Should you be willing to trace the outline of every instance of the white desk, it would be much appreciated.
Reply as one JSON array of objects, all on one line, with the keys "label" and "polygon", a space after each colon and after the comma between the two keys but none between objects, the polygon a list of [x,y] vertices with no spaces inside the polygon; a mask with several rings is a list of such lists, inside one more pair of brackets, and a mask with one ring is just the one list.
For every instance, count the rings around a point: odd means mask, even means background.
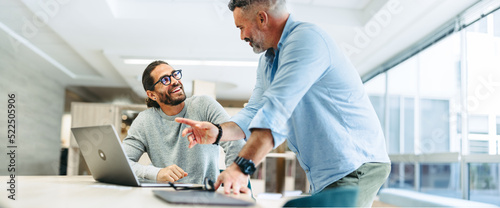
[{"label": "white desk", "polygon": [[[131,187],[115,185],[97,182],[90,176],[16,176],[17,185],[16,189],[15,201],[8,198],[7,183],[9,180],[9,176],[0,176],[1,191],[0,194],[0,207],[51,207],[49,208],[62,207],[74,208],[81,207],[104,207],[108,208],[115,207],[131,207],[135,208],[150,207],[194,207],[203,207],[199,205],[182,206],[168,203],[156,197],[151,190],[158,189],[170,191],[175,191],[171,188],[153,188]],[[242,194],[238,195],[229,195],[244,200],[252,201],[250,194]],[[219,188],[218,192],[223,193],[223,188]],[[259,208],[259,205],[254,206]]]}]

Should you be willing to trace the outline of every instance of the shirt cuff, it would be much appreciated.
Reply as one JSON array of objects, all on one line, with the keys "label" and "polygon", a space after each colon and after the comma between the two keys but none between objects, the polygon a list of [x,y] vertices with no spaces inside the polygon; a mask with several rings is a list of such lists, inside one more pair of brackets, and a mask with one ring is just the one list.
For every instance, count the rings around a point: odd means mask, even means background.
[{"label": "shirt cuff", "polygon": [[237,124],[244,133],[245,135],[245,140],[246,142],[248,138],[250,138],[251,133],[248,127],[249,127],[250,123],[252,120],[246,116],[242,113],[238,113],[229,120]]},{"label": "shirt cuff", "polygon": [[[248,129],[260,128],[265,129],[270,129],[273,137],[274,145],[273,149],[277,147],[281,144],[286,140],[288,131],[288,128],[286,124],[286,121],[284,121],[277,119],[270,120],[266,114],[264,109],[260,109],[250,123]],[[268,114],[270,116],[276,116],[278,115]]]}]

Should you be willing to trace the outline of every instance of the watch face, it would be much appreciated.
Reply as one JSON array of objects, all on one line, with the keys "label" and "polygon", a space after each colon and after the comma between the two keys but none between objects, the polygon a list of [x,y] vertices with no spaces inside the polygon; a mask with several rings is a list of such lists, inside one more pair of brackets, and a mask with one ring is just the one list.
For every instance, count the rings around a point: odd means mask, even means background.
[{"label": "watch face", "polygon": [[248,175],[250,175],[254,173],[255,169],[254,165],[250,164],[251,163],[246,163],[245,165],[245,169],[244,173]]},{"label": "watch face", "polygon": [[240,168],[240,169],[244,174],[249,175],[253,174],[253,173],[256,169],[254,164],[251,160],[247,160],[243,158],[238,158],[237,161],[235,161]]},{"label": "watch face", "polygon": [[249,169],[249,175],[254,173],[256,169],[254,166],[250,166]]},{"label": "watch face", "polygon": [[246,174],[247,172],[247,174],[251,172],[252,169],[250,165],[248,165],[247,167],[246,165],[245,172]]}]

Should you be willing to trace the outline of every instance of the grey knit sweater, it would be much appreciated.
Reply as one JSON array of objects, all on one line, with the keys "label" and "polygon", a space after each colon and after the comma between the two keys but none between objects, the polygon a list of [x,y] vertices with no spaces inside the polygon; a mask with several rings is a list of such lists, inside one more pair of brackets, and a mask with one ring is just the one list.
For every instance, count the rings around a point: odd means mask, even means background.
[{"label": "grey knit sweater", "polygon": [[[175,117],[182,117],[199,121],[207,121],[215,123],[224,123],[230,118],[221,105],[212,98],[207,96],[193,96],[185,100],[185,105],[183,109],[179,114],[172,116],[168,116],[159,108],[150,108],[140,113],[133,122],[128,132],[128,136],[123,140],[123,146],[133,170],[138,177],[156,180],[156,177],[161,168],[175,164],[188,173],[188,176],[181,179],[177,182],[202,184],[205,176],[215,181],[219,173],[219,146],[215,145],[197,145],[190,149],[188,147],[189,142],[186,137],[181,136],[183,129],[188,126],[175,122]],[[234,160],[245,143],[243,139],[229,142],[219,142],[226,154],[226,165],[229,166]],[[147,152],[152,162],[152,165],[145,166],[138,163],[137,162],[144,152]]]}]

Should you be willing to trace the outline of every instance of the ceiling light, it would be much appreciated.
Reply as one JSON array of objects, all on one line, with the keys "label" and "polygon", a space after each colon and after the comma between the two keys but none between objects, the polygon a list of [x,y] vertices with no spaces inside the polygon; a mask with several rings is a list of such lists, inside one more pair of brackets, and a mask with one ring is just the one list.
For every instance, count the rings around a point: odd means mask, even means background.
[{"label": "ceiling light", "polygon": [[[256,67],[259,63],[255,61],[220,61],[198,60],[164,60],[168,63],[172,65],[177,65],[198,66],[224,66],[245,67]],[[137,65],[146,65],[154,61],[155,60],[149,59],[124,59],[124,63],[126,64]]]},{"label": "ceiling light", "polygon": [[14,39],[28,48],[38,55],[43,58],[68,76],[72,78],[77,78],[77,75],[72,72],[64,66],[50,56],[39,48],[37,47],[25,38],[15,32],[7,26],[1,22],[0,23],[0,28]]}]

